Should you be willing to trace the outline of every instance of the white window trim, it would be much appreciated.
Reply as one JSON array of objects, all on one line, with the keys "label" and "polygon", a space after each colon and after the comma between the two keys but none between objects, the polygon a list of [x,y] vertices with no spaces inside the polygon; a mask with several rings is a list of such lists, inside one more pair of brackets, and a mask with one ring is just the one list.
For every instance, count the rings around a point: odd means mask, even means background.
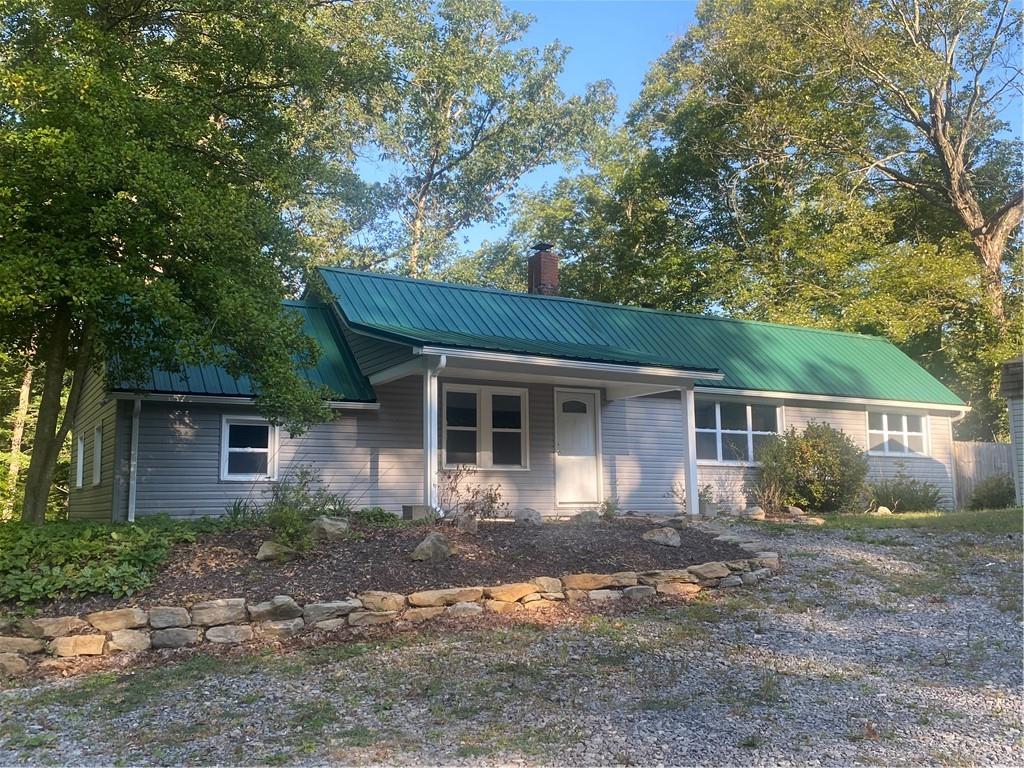
[{"label": "white window trim", "polygon": [[[694,422],[694,434],[714,434],[716,438],[717,459],[697,459],[698,466],[719,466],[752,467],[760,466],[760,462],[749,460],[723,460],[722,435],[746,435],[748,456],[753,457],[753,435],[778,435],[783,428],[782,423],[783,416],[780,405],[769,403],[757,403],[746,401],[739,403],[745,406],[746,410],[747,429],[743,431],[739,430],[722,430],[721,425],[721,406],[722,402],[734,403],[738,401],[722,400],[713,400],[715,407],[715,428],[697,428]],[[776,431],[771,431],[752,430],[752,405],[762,405],[775,408],[776,416]],[[706,397],[697,398],[707,401]]]},{"label": "white window trim", "polygon": [[84,462],[85,440],[84,436],[78,435],[76,442],[75,484],[76,489],[83,487],[84,477]]},{"label": "white window trim", "polygon": [[[931,456],[930,445],[930,425],[929,414],[896,409],[880,409],[865,409],[865,423],[867,440],[866,445],[868,449],[866,453],[870,456],[894,458],[904,458],[927,457]],[[913,432],[904,430],[894,431],[888,429],[888,413],[898,413],[906,426],[906,416],[921,416],[921,432]],[[890,436],[902,438],[907,448],[906,452],[889,451],[888,442]],[[883,417],[882,430],[872,430],[870,424],[870,413],[878,413]],[[915,451],[909,448],[909,436],[922,436],[922,451]],[[875,450],[870,448],[872,435],[882,435],[882,450]]]},{"label": "white window trim", "polygon": [[[455,469],[460,466],[472,466],[479,471],[500,471],[521,472],[530,470],[529,431],[529,393],[527,388],[518,388],[454,384],[444,383],[441,408],[443,468],[447,470]],[[474,393],[477,398],[477,423],[475,428],[467,427],[449,427],[447,421],[447,398],[449,392]],[[477,435],[477,463],[473,465],[458,465],[449,464],[447,458],[447,434],[449,429],[457,431],[475,431]],[[492,429],[491,413],[492,409],[491,396],[496,394],[501,395],[518,395],[521,400],[521,429]],[[521,466],[501,465],[493,465],[493,434],[495,432],[521,432]]]},{"label": "white window trim", "polygon": [[102,425],[94,427],[93,440],[92,469],[92,485],[95,487],[101,485],[102,475],[102,433],[103,435]]},{"label": "white window trim", "polygon": [[[222,415],[221,432],[220,471],[220,480],[226,482],[272,481],[277,479],[278,467],[279,427],[260,417],[246,416]],[[269,431],[267,452],[268,456],[267,466],[268,474],[228,474],[229,436],[229,427],[234,424],[245,425],[260,425],[268,427]],[[262,452],[262,449],[231,449],[231,452]]]}]

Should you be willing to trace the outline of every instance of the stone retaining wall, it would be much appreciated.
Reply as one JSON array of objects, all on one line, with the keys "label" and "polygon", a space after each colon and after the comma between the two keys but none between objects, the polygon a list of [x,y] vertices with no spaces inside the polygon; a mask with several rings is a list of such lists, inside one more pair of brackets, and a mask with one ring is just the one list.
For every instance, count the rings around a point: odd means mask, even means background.
[{"label": "stone retaining wall", "polygon": [[24,619],[0,630],[0,671],[13,675],[28,671],[26,656],[47,652],[58,657],[92,656],[118,652],[139,652],[151,649],[189,647],[203,643],[238,644],[260,639],[287,638],[308,630],[328,631],[402,621],[420,622],[440,616],[467,617],[489,611],[501,613],[544,611],[563,601],[602,603],[614,600],[640,601],[659,595],[690,598],[704,589],[754,585],[779,568],[779,558],[775,552],[760,552],[747,559],[705,563],[681,569],[605,574],[581,573],[555,577],[538,577],[528,582],[481,587],[463,587],[417,591],[407,595],[373,590],[337,601],[300,604],[284,594],[265,602],[249,603],[242,597],[206,601],[187,606],[128,607],[76,616]]}]

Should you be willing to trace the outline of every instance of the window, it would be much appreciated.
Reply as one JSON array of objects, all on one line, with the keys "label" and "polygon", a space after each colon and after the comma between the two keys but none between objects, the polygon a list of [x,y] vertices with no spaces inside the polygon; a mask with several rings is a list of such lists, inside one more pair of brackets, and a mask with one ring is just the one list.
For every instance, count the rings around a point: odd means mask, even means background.
[{"label": "window", "polygon": [[710,401],[698,398],[695,402],[695,423],[697,454],[698,461],[737,463],[756,463],[761,446],[778,431],[778,415],[776,405],[748,404],[732,401]]},{"label": "window", "polygon": [[94,436],[92,460],[92,484],[96,486],[100,485],[102,476],[102,426],[97,426],[94,430]]},{"label": "window", "polygon": [[85,442],[84,437],[79,436],[76,441],[76,447],[75,451],[76,455],[75,486],[80,489],[83,486],[84,476],[84,460]]},{"label": "window", "polygon": [[444,388],[443,431],[445,466],[467,465],[482,468],[524,469],[528,467],[527,434],[528,397],[525,389],[449,385]]},{"label": "window", "polygon": [[261,419],[246,417],[230,417],[224,416],[222,427],[221,480],[274,480],[276,475],[278,428]]},{"label": "window", "polygon": [[868,437],[869,453],[883,455],[926,454],[925,436],[925,416],[918,414],[868,411]]}]

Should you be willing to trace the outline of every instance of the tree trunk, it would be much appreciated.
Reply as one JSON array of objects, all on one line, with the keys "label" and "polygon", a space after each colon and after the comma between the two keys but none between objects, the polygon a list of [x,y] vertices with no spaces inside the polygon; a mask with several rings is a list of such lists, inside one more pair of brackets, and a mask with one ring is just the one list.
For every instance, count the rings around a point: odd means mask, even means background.
[{"label": "tree trunk", "polygon": [[419,263],[419,257],[422,244],[425,214],[425,200],[422,196],[417,199],[415,206],[415,214],[412,223],[410,235],[410,245],[408,257],[408,268],[410,276],[415,277],[419,277],[421,272],[421,267]]},{"label": "tree trunk", "polygon": [[982,235],[974,238],[982,264],[982,272],[987,303],[992,316],[1000,326],[1004,326],[1006,321],[1004,301],[1005,293],[1001,269],[1003,253],[1006,246],[1006,238],[996,238],[990,235]]},{"label": "tree trunk", "polygon": [[26,483],[22,511],[22,520],[37,525],[43,524],[57,459],[75,415],[86,373],[90,363],[92,344],[92,331],[89,322],[84,323],[79,333],[77,356],[67,402],[61,419],[61,405],[65,376],[71,351],[73,321],[71,307],[65,303],[56,308],[49,335],[42,350],[43,383],[38,416]]},{"label": "tree trunk", "polygon": [[10,458],[8,473],[8,497],[0,514],[0,520],[8,520],[12,518],[21,467],[21,450],[31,396],[31,386],[33,374],[33,366],[27,365],[19,394],[19,400],[12,427]]}]

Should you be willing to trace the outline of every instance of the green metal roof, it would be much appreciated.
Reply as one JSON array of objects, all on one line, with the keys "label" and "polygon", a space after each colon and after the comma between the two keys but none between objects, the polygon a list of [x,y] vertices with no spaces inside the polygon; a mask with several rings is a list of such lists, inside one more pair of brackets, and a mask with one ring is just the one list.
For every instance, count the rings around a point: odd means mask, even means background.
[{"label": "green metal roof", "polygon": [[[302,301],[285,301],[284,305],[301,316],[305,333],[315,339],[320,348],[320,354],[315,367],[300,369],[300,374],[313,386],[324,386],[329,390],[333,401],[372,402],[376,400],[372,387],[362,373],[345,341],[331,307],[320,302]],[[234,378],[218,365],[186,366],[179,372],[174,373],[154,368],[148,381],[143,383],[141,391],[154,394],[253,397],[255,392],[252,382],[246,377]],[[139,391],[121,382],[113,387],[114,391]]]},{"label": "green metal roof", "polygon": [[964,402],[892,344],[878,337],[704,315],[686,314],[419,280],[344,269],[322,268],[320,272],[346,322],[355,331],[414,345],[435,345],[613,363],[658,366],[724,373],[724,380],[697,382],[710,387],[954,405]]}]

